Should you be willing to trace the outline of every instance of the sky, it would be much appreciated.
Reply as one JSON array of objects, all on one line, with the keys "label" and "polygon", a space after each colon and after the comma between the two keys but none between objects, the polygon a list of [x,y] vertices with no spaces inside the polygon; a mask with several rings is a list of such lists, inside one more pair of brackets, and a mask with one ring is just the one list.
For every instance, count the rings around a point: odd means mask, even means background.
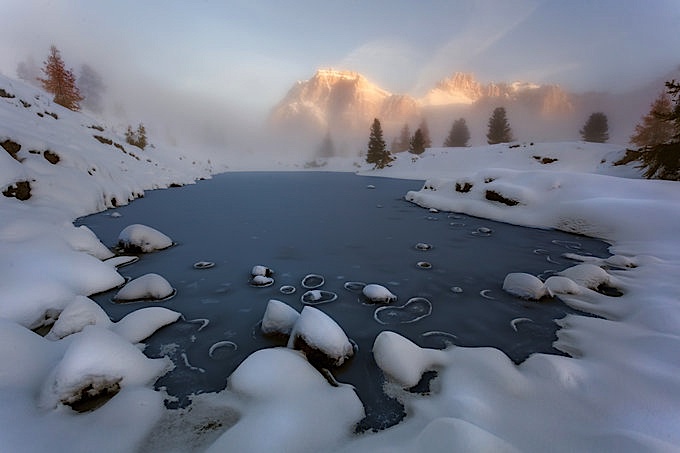
[{"label": "sky", "polygon": [[318,67],[355,70],[390,92],[422,95],[438,81],[457,71],[472,72],[482,83],[519,80],[558,84],[570,91],[628,90],[668,73],[680,65],[680,34],[676,33],[680,17],[680,3],[676,0],[512,0],[352,1],[285,0],[275,1],[237,0],[225,1],[133,0],[2,0],[0,23],[0,73],[15,77],[17,63],[31,57],[40,65],[52,44],[57,45],[67,65],[77,70],[85,62],[101,73],[117,108],[129,116],[148,114],[143,105],[155,104],[157,112],[183,107],[188,117],[194,117],[188,98],[200,102],[202,110],[240,122],[266,114],[297,80],[310,79]]}]

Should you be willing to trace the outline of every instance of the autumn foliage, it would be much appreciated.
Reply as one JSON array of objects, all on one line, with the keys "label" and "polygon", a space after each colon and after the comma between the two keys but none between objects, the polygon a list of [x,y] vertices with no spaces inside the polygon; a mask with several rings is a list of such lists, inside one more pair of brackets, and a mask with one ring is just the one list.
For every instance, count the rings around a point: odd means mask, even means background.
[{"label": "autumn foliage", "polygon": [[80,103],[83,99],[76,84],[76,80],[72,70],[66,68],[58,50],[55,45],[51,46],[49,55],[42,68],[45,78],[38,78],[46,92],[54,94],[54,102],[74,111],[80,110]]}]

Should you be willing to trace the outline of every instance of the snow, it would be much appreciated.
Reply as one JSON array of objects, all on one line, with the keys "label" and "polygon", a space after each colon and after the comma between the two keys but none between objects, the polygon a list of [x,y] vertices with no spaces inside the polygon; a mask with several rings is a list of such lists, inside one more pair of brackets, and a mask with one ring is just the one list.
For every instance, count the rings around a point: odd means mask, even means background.
[{"label": "snow", "polygon": [[173,245],[172,241],[169,237],[157,230],[146,225],[134,224],[128,226],[121,231],[118,238],[119,245],[125,249],[138,249],[145,253],[167,248]]},{"label": "snow", "polygon": [[[363,416],[362,404],[350,386],[333,387],[299,352],[286,348],[263,349],[249,356],[229,378],[225,391],[196,397],[197,404],[183,415],[201,420],[201,408],[229,416],[219,434],[200,444],[209,451],[374,451],[378,452],[455,451],[677,451],[680,447],[680,307],[680,245],[677,234],[680,206],[676,182],[641,180],[638,168],[611,165],[625,150],[620,145],[568,142],[504,144],[462,149],[429,148],[420,158],[400,154],[388,169],[374,171],[360,161],[362,174],[426,180],[422,189],[405,194],[406,199],[421,206],[539,228],[554,228],[605,239],[615,257],[604,260],[582,257],[576,266],[546,280],[545,285],[568,305],[598,316],[569,315],[560,320],[555,347],[570,356],[535,354],[517,366],[498,349],[455,347],[431,351],[386,330],[375,339],[374,356],[389,380],[386,388],[404,404],[407,416],[400,424],[376,433],[353,434],[353,427]],[[172,311],[137,311],[113,324],[86,297],[125,283],[113,264],[101,261],[111,254],[88,229],[72,225],[76,217],[126,203],[150,190],[191,183],[221,169],[199,158],[188,160],[181,150],[162,145],[142,151],[126,146],[126,153],[93,139],[94,133],[126,145],[122,134],[83,114],[71,112],[52,103],[48,95],[0,75],[0,87],[16,96],[0,99],[0,142],[9,139],[21,144],[18,161],[0,149],[0,188],[29,180],[32,196],[26,201],[0,196],[0,438],[7,451],[143,451],[161,433],[174,441],[171,448],[181,448],[202,435],[200,429],[173,429],[179,416],[163,407],[164,393],[150,388],[155,379],[169,369],[169,359],[148,359],[135,344],[155,329],[178,318]],[[347,353],[346,333],[332,321],[305,307],[293,330],[306,333],[313,343],[336,352]],[[120,390],[100,408],[79,415],[63,404],[84,390],[108,387]],[[431,368],[437,372],[429,395],[412,394],[405,389]],[[332,158],[323,169],[355,171],[355,161]],[[602,282],[621,290],[621,297],[609,297],[591,289]],[[52,332],[45,339],[28,329],[53,323]],[[61,157],[56,165],[43,157],[47,149]]]},{"label": "snow", "polygon": [[340,366],[349,358],[354,354],[353,347],[344,331],[333,319],[317,308],[305,306],[301,312],[291,331],[287,347],[297,349],[299,340],[304,342],[307,346],[324,354],[334,366]]},{"label": "snow", "polygon": [[368,284],[361,289],[363,294],[370,302],[381,302],[388,303],[393,302],[397,300],[397,296],[392,293],[385,287],[381,285],[377,284]]},{"label": "snow", "polygon": [[121,288],[114,297],[114,301],[127,302],[142,300],[161,300],[170,297],[174,292],[174,290],[168,281],[160,275],[154,273],[150,273],[139,277],[131,281]]},{"label": "snow", "polygon": [[299,313],[294,309],[283,302],[271,298],[268,303],[263,318],[261,328],[262,332],[266,334],[280,334],[289,335],[295,323],[299,317]]},{"label": "snow", "polygon": [[544,297],[551,297],[552,295],[550,288],[537,277],[526,273],[508,273],[504,279],[502,289],[509,293],[525,299],[538,300]]}]

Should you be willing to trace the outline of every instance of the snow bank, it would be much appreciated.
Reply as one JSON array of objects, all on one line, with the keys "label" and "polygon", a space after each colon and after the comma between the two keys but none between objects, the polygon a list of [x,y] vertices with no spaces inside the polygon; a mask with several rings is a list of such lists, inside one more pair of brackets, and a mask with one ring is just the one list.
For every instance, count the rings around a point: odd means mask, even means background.
[{"label": "snow bank", "polygon": [[[364,415],[363,407],[352,387],[345,385],[334,387],[309,363],[301,353],[285,348],[262,349],[250,355],[230,376],[227,390],[238,396],[242,406],[242,415],[236,424],[225,432],[207,451],[213,453],[228,451],[261,452],[284,451],[307,452],[311,453],[334,450],[352,435],[353,427]],[[316,310],[306,306],[304,310]]]},{"label": "snow bank", "polygon": [[394,332],[388,331],[383,331],[376,337],[373,347],[373,354],[376,362],[380,368],[387,376],[406,388],[415,386],[420,380],[424,372],[431,370],[446,363],[446,355],[443,351],[421,348],[406,338]]}]

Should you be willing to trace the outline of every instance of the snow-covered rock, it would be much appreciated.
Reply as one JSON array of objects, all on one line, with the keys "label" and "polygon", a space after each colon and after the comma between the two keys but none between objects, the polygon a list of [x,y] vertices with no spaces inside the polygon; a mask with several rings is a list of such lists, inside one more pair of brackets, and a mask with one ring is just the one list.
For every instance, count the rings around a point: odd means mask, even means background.
[{"label": "snow-covered rock", "polygon": [[131,343],[138,343],[147,338],[163,326],[171,324],[175,322],[180,318],[181,314],[177,312],[161,307],[146,307],[134,311],[128,314],[110,327],[110,329]]},{"label": "snow-covered rock", "polygon": [[569,278],[577,284],[587,288],[595,290],[602,285],[616,287],[616,279],[610,275],[603,269],[595,264],[583,263],[566,269],[558,273],[558,275]]},{"label": "snow-covered rock", "polygon": [[224,433],[206,452],[213,453],[228,451],[245,451],[253,453],[267,453],[275,451],[290,451],[310,453],[333,450],[352,436],[354,427],[364,416],[363,405],[350,385],[334,387],[297,351],[284,348],[269,348],[257,351],[249,356],[229,377],[227,390],[247,402],[240,411],[238,422]]},{"label": "snow-covered rock", "polygon": [[298,312],[290,306],[280,301],[271,298],[268,303],[263,318],[261,328],[262,332],[269,335],[274,334],[278,334],[289,335],[294,325],[300,316]]},{"label": "snow-covered rock", "polygon": [[385,287],[381,285],[377,284],[368,284],[361,289],[363,294],[370,302],[377,303],[389,303],[393,302],[397,300],[397,296],[392,293]]},{"label": "snow-covered rock", "polygon": [[104,327],[108,327],[112,324],[108,316],[98,304],[89,298],[82,296],[78,296],[74,301],[67,305],[61,313],[49,332],[44,337],[51,340],[57,340],[81,331],[88,325],[98,325]]},{"label": "snow-covered rock", "polygon": [[424,372],[435,369],[446,363],[446,355],[444,351],[422,348],[403,336],[391,331],[383,331],[376,337],[373,347],[373,354],[376,362],[381,370],[390,378],[406,388],[415,386],[420,380]]},{"label": "snow-covered rock", "polygon": [[288,342],[288,347],[304,351],[310,362],[336,366],[340,366],[354,354],[353,346],[342,328],[330,317],[318,309],[310,306],[305,306],[293,327]]},{"label": "snow-covered rock", "polygon": [[569,278],[562,276],[552,276],[545,280],[545,286],[554,294],[578,294],[582,291],[581,287],[575,282]]},{"label": "snow-covered rock", "polygon": [[127,302],[141,300],[161,300],[170,297],[175,291],[167,280],[158,274],[152,273],[148,273],[129,282],[122,287],[114,297],[114,301]]},{"label": "snow-covered rock", "polygon": [[168,236],[153,228],[145,225],[137,224],[133,224],[124,228],[120,233],[118,239],[118,245],[125,250],[130,251],[140,251],[146,253],[167,248],[173,245],[173,241]]},{"label": "snow-covered rock", "polygon": [[259,276],[270,277],[274,274],[273,270],[265,266],[261,265],[255,265],[251,270],[251,276],[254,277]]},{"label": "snow-covered rock", "polygon": [[509,293],[525,299],[534,300],[539,300],[545,297],[552,297],[551,291],[539,278],[527,273],[510,273],[505,276],[502,288]]},{"label": "snow-covered rock", "polygon": [[56,408],[59,404],[76,405],[92,398],[102,395],[115,395],[123,386],[148,386],[172,368],[172,362],[167,358],[149,359],[136,347],[118,335],[98,326],[87,326],[83,331],[73,335],[72,340],[63,357],[48,376],[43,384],[39,400],[39,406],[48,409]]}]

